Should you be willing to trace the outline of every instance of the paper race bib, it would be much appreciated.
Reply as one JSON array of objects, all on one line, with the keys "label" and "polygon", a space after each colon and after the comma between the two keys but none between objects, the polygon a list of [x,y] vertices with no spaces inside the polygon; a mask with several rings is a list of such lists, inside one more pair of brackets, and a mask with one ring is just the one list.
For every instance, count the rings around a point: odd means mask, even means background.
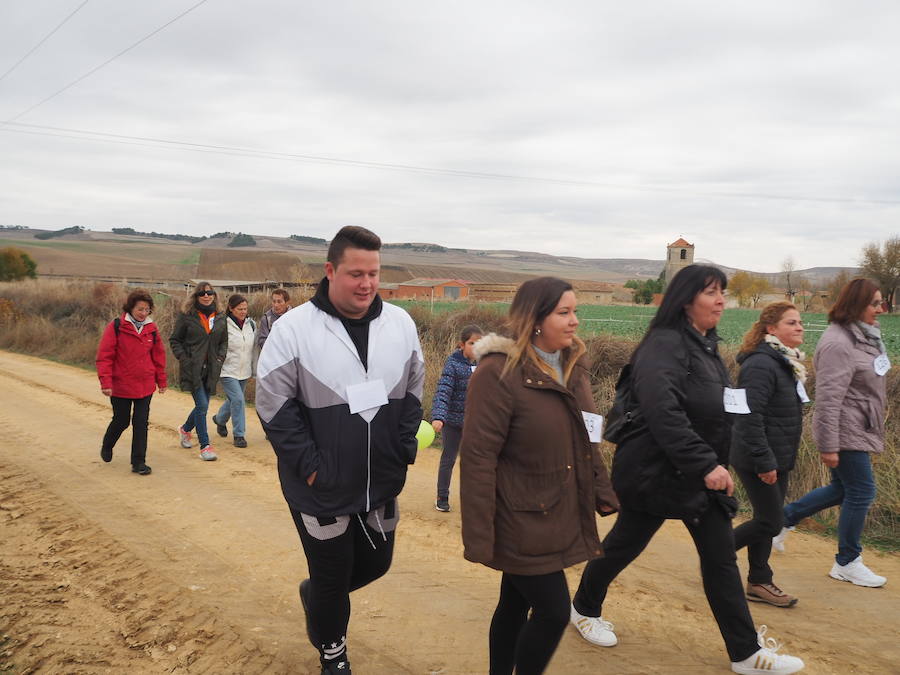
[{"label": "paper race bib", "polygon": [[475,365],[471,365],[470,368],[471,368],[471,372],[474,373],[476,369],[477,366]]},{"label": "paper race bib", "polygon": [[725,386],[723,397],[724,408],[726,412],[736,414],[751,414],[747,401],[746,389],[733,389]]},{"label": "paper race bib", "polygon": [[804,386],[803,382],[798,380],[796,384],[796,388],[798,396],[802,403],[809,403],[810,400]]},{"label": "paper race bib", "polygon": [[582,414],[590,442],[601,442],[602,438],[603,418],[601,415],[582,411]]},{"label": "paper race bib", "polygon": [[887,354],[882,354],[874,360],[874,367],[875,373],[879,376],[883,376],[891,369],[891,364]]},{"label": "paper race bib", "polygon": [[346,392],[351,414],[359,413],[369,423],[380,407],[388,403],[387,393],[383,382],[380,378],[358,384],[347,386]]}]

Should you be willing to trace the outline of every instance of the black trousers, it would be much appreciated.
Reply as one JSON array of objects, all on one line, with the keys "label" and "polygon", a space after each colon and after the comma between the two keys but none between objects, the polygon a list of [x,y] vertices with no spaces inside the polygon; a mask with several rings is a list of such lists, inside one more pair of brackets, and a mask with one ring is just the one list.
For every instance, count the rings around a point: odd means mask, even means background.
[{"label": "black trousers", "polygon": [[396,526],[399,516],[395,499],[387,504],[367,513],[324,518],[307,515],[291,510],[307,560],[310,580],[307,621],[312,635],[316,637],[322,665],[346,659],[346,638],[351,608],[349,593],[383,576],[389,569],[392,559]]},{"label": "black trousers", "polygon": [[510,675],[515,670],[516,675],[527,675],[543,673],[559,643],[570,618],[570,596],[564,572],[560,571],[543,575],[527,576],[502,573],[500,596],[491,624],[489,638],[491,675]]},{"label": "black trousers", "polygon": [[780,532],[784,524],[783,506],[788,487],[789,471],[779,471],[776,483],[769,485],[760,480],[757,474],[741,470],[736,470],[753,508],[753,518],[734,529],[736,551],[747,546],[749,567],[748,582],[756,584],[770,584],[773,580],[773,572],[769,564],[772,546],[772,538]]},{"label": "black trousers", "polygon": [[112,419],[105,433],[102,443],[103,449],[111,451],[123,432],[131,423],[132,429],[131,464],[135,466],[145,463],[146,456],[150,403],[152,398],[152,394],[146,397],[138,399],[121,398],[114,396],[110,397],[113,413]]},{"label": "black trousers", "polygon": [[[744,660],[759,650],[757,635],[748,606],[736,561],[731,519],[715,503],[711,503],[697,523],[683,521],[692,537],[700,559],[704,591],[732,662]],[[645,513],[622,508],[615,523],[603,542],[604,557],[592,560],[586,566],[573,602],[575,609],[584,616],[599,617],[610,583],[642,552],[666,519]]]}]

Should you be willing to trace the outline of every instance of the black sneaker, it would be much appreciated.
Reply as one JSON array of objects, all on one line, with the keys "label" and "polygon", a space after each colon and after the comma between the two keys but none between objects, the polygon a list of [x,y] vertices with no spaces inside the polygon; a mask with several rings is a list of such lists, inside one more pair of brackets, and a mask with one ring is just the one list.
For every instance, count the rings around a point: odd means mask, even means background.
[{"label": "black sneaker", "polygon": [[219,436],[223,437],[227,437],[228,433],[227,426],[224,424],[220,424],[217,420],[215,416],[212,416],[212,420],[216,427],[216,430]]},{"label": "black sneaker", "polygon": [[133,473],[136,473],[140,475],[149,475],[152,471],[151,467],[145,464],[141,464],[137,465],[133,465],[131,469]]},{"label": "black sneaker", "polygon": [[248,444],[244,437],[239,436],[235,436],[233,440],[234,446],[240,448],[246,448]]},{"label": "black sneaker", "polygon": [[437,499],[435,505],[435,510],[442,512],[449,512],[451,509],[449,504],[449,500],[445,499]]},{"label": "black sneaker", "polygon": [[314,636],[312,630],[309,618],[308,599],[308,595],[310,587],[310,579],[304,579],[299,586],[299,593],[302,607],[304,611],[306,619],[306,629],[308,638],[311,644],[318,650],[320,646]]},{"label": "black sneaker", "polygon": [[340,661],[330,663],[326,665],[322,665],[321,675],[352,675],[349,661],[345,659]]},{"label": "black sneaker", "polygon": [[100,454],[102,461],[109,463],[112,459],[112,448],[101,448]]}]

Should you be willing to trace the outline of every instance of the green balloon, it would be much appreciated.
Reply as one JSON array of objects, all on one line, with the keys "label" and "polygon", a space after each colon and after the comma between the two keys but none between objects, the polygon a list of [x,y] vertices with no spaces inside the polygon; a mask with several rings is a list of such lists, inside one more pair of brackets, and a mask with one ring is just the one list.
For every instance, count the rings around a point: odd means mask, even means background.
[{"label": "green balloon", "polygon": [[416,437],[418,444],[418,449],[421,450],[431,446],[435,437],[435,432],[431,424],[423,420],[420,424]]}]

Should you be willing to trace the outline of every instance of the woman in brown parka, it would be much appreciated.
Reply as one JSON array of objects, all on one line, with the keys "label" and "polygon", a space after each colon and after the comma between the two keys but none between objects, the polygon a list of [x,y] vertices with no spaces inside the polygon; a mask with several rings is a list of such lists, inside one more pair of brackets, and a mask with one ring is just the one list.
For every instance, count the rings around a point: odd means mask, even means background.
[{"label": "woman in brown parka", "polygon": [[554,652],[570,617],[570,597],[563,569],[603,554],[596,528],[596,513],[609,514],[619,507],[595,442],[600,440],[599,422],[591,392],[584,344],[577,336],[576,298],[571,285],[559,279],[546,277],[527,281],[519,289],[509,310],[512,339],[489,334],[474,345],[479,364],[469,384],[461,449],[461,481],[462,533],[466,559],[503,571],[499,601],[489,630],[490,674],[522,674],[543,672]]}]

